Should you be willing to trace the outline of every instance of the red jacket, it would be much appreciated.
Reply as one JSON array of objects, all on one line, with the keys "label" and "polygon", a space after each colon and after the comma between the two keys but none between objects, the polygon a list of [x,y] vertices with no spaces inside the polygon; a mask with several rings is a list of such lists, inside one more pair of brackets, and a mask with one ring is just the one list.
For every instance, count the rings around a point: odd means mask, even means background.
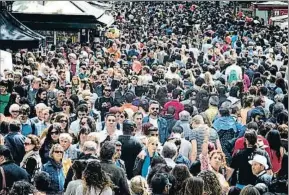
[{"label": "red jacket", "polygon": [[179,120],[179,113],[184,110],[184,105],[177,100],[172,100],[168,102],[164,105],[164,113],[166,112],[169,106],[171,106],[175,108],[175,112],[174,117],[176,120]]},{"label": "red jacket", "polygon": [[[238,150],[241,150],[245,148],[244,146],[245,138],[243,137],[239,138],[238,138],[235,143],[233,154],[234,156],[235,152],[236,154]],[[271,157],[271,152],[268,141],[263,137],[259,135],[258,134],[258,138],[256,139],[261,139],[263,141],[264,145],[268,146],[265,149],[269,156]]]}]

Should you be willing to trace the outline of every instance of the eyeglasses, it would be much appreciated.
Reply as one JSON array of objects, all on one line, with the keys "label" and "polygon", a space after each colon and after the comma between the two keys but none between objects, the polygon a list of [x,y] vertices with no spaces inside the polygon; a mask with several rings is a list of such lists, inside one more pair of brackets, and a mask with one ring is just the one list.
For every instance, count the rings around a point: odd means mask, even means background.
[{"label": "eyeglasses", "polygon": [[151,110],[159,110],[159,108],[153,108],[155,107],[151,108]]},{"label": "eyeglasses", "polygon": [[111,89],[104,89],[104,91],[111,92]]},{"label": "eyeglasses", "polygon": [[151,133],[149,134],[153,137],[158,137],[160,135],[157,133]]},{"label": "eyeglasses", "polygon": [[61,154],[65,153],[62,151],[54,151],[54,153]]},{"label": "eyeglasses", "polygon": [[64,97],[66,95],[62,94],[60,95],[58,96],[60,97]]},{"label": "eyeglasses", "polygon": [[21,111],[19,111],[19,114],[22,115],[28,115],[28,113]]},{"label": "eyeglasses", "polygon": [[60,123],[67,123],[69,121],[65,120],[60,120]]},{"label": "eyeglasses", "polygon": [[24,145],[27,146],[32,145],[32,143],[26,143],[25,141]]},{"label": "eyeglasses", "polygon": [[51,135],[58,135],[60,133],[58,131],[55,131],[51,132]]}]

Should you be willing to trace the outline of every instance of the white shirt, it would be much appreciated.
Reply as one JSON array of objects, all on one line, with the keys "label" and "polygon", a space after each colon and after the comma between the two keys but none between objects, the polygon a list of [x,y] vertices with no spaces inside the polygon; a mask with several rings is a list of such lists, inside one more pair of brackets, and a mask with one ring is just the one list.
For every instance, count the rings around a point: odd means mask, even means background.
[{"label": "white shirt", "polygon": [[76,119],[78,120],[73,121],[70,126],[70,130],[76,135],[78,135],[78,134],[80,130],[80,125],[79,127],[80,119]]},{"label": "white shirt", "polygon": [[232,65],[226,68],[225,74],[226,76],[226,80],[227,80],[229,76],[231,71],[234,70],[236,71],[238,75],[238,79],[241,80],[242,78],[242,71],[241,67],[235,64]]},{"label": "white shirt", "polygon": [[269,109],[270,105],[274,103],[274,101],[270,99],[266,96],[264,96],[265,106],[266,111],[267,110],[271,110]]},{"label": "white shirt", "polygon": [[154,127],[158,128],[158,124],[157,119],[152,119],[154,118],[149,117],[149,123],[151,123]]},{"label": "white shirt", "polygon": [[[106,127],[104,130],[99,133],[99,141],[100,143],[104,141],[107,137],[109,135],[106,129]],[[117,140],[119,135],[122,135],[122,131],[118,130],[115,130],[114,134],[110,137],[112,137],[112,140]]]}]

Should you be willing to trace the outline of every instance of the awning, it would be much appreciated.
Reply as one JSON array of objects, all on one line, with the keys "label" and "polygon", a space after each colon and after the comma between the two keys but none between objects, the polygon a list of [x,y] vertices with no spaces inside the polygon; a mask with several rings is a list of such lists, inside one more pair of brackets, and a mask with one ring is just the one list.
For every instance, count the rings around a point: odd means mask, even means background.
[{"label": "awning", "polygon": [[0,12],[0,48],[5,49],[10,48],[10,49],[31,48],[39,48],[40,46],[45,44],[45,37],[44,37],[28,28],[22,24],[8,12]]},{"label": "awning", "polygon": [[[71,28],[75,29],[79,25],[78,29],[92,29],[96,29],[98,25],[107,26],[111,25],[114,21],[114,17],[105,13],[106,10],[100,7],[92,5],[84,1],[45,1],[44,5],[39,2],[31,1],[26,1],[22,2],[18,1],[13,4],[13,13],[30,14],[38,14],[34,16],[46,15],[41,18],[43,20],[38,22],[34,19],[30,22],[39,23],[47,23],[50,27],[49,23],[54,23],[56,27],[55,26],[55,30],[58,30],[61,25],[63,29]],[[82,18],[81,24],[77,23],[80,21],[74,21],[75,16],[77,19]],[[72,18],[69,19],[63,19],[64,14]],[[50,20],[55,18],[54,16],[50,17],[48,15],[56,15],[56,20]],[[95,22],[95,26],[91,28],[91,24],[92,20],[94,24]],[[17,16],[16,17],[22,22],[22,18]],[[65,22],[69,22],[70,24],[65,25]],[[43,18],[50,18],[45,21]],[[94,21],[93,21],[91,17],[94,17]],[[23,19],[23,22],[28,22],[27,20],[25,21]],[[89,25],[84,24],[86,23],[90,23]],[[38,23],[34,25],[39,26]],[[51,30],[51,27],[48,28]]]},{"label": "awning", "polygon": [[267,1],[269,2],[258,3],[254,3],[254,7],[258,9],[259,10],[265,10],[280,9],[288,9],[288,3],[279,1]]},{"label": "awning", "polygon": [[271,17],[271,19],[273,22],[278,21],[286,20],[287,19],[288,21],[288,15],[282,15],[284,16]]}]

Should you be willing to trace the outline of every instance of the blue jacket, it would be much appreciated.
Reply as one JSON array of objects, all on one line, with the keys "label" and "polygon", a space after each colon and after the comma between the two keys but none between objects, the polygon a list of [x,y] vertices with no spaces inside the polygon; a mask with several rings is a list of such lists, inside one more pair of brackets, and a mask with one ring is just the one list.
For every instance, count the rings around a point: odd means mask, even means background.
[{"label": "blue jacket", "polygon": [[[162,117],[158,117],[157,121],[158,123],[159,135],[159,139],[162,144],[164,144],[167,139],[169,136],[167,121],[163,118]],[[149,116],[147,116],[143,118],[143,123],[148,123],[149,121]]]},{"label": "blue jacket", "polygon": [[55,193],[63,192],[64,188],[65,176],[64,176],[62,164],[57,164],[54,160],[50,158],[48,162],[42,166],[42,171],[47,172],[50,176],[51,181],[50,186],[50,192]]}]

